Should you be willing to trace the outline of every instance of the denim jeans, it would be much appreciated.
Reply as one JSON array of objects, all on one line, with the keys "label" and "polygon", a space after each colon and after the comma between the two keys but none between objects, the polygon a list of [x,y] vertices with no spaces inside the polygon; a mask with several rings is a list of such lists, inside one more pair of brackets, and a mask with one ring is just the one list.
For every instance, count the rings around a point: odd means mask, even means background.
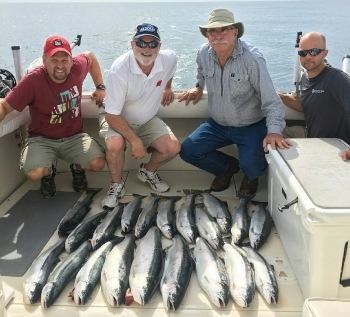
[{"label": "denim jeans", "polygon": [[254,124],[248,126],[240,127],[223,126],[217,123],[213,119],[209,119],[202,124],[187,137],[182,144],[180,155],[183,160],[201,169],[218,176],[222,175],[228,170],[230,156],[218,150],[220,148],[232,144],[236,144],[238,148],[239,158],[239,165],[248,179],[253,180],[262,174],[267,167],[262,142],[267,133],[266,121],[262,120]]}]

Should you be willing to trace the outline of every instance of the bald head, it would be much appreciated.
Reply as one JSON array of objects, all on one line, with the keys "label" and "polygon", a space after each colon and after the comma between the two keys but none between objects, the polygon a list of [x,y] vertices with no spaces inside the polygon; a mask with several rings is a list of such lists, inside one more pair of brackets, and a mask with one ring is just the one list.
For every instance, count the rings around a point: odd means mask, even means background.
[{"label": "bald head", "polygon": [[[326,64],[326,58],[328,51],[326,48],[326,39],[324,35],[318,32],[309,32],[304,35],[300,40],[299,47],[299,51],[304,51],[304,55],[300,55],[300,62],[303,67],[307,72],[310,79],[316,76],[325,68]],[[318,49],[315,53],[314,49]],[[312,51],[314,54],[311,54]]]},{"label": "bald head", "polygon": [[318,32],[309,32],[302,36],[299,45],[300,49],[306,49],[315,48],[326,49],[326,39],[324,35],[322,33]]}]

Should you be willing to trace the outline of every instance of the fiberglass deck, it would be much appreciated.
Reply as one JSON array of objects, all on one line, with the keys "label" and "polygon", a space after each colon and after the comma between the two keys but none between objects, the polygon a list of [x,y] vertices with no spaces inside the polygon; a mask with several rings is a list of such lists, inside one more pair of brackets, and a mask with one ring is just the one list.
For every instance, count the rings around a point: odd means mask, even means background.
[{"label": "fiberglass deck", "polygon": [[[67,296],[72,289],[73,281],[66,287],[53,306],[46,310],[41,309],[40,303],[33,305],[24,305],[22,297],[22,284],[25,277],[2,277],[5,296],[8,302],[7,309],[7,316],[63,316],[80,316],[84,317],[115,316],[141,316],[145,317],[152,316],[157,317],[173,315],[182,316],[197,316],[264,317],[273,316],[288,317],[301,316],[304,299],[280,241],[279,236],[274,228],[271,235],[260,251],[275,269],[278,281],[280,295],[278,305],[267,305],[257,292],[250,307],[243,309],[234,304],[231,299],[227,307],[218,309],[211,304],[199,286],[194,272],[185,297],[177,311],[168,313],[164,310],[160,292],[156,293],[150,302],[145,306],[141,306],[135,303],[130,306],[124,306],[117,308],[108,307],[98,284],[90,300],[86,306],[78,306]],[[165,195],[183,195],[182,189],[207,189],[213,177],[208,174],[200,171],[171,171],[161,170],[160,175],[171,184],[171,190]],[[96,213],[102,210],[100,203],[107,190],[109,183],[109,177],[107,172],[100,172],[96,173],[88,173],[89,187],[102,187],[101,191],[95,196],[90,213]],[[150,193],[148,186],[138,181],[134,171],[125,172],[127,194],[122,201],[128,201],[133,193],[146,195]],[[29,190],[38,188],[39,184],[27,181],[0,205],[0,216],[5,213]],[[57,191],[72,191],[71,184],[71,174],[67,173],[59,173],[56,177]],[[221,199],[228,202],[230,210],[234,208],[238,201],[235,195],[233,183],[230,188],[216,195]],[[255,199],[259,201],[267,201],[266,195],[266,181],[264,177],[260,182],[259,191]],[[51,245],[57,238],[56,232],[46,244]],[[241,175],[237,175],[235,183],[240,184]]]}]

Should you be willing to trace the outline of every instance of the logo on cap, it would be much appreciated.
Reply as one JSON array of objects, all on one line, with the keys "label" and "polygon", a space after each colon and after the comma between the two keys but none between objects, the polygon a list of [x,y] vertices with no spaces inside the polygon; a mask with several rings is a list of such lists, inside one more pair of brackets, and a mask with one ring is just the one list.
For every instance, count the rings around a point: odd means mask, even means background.
[{"label": "logo on cap", "polygon": [[156,30],[154,26],[152,25],[148,25],[146,26],[142,26],[139,30],[139,32],[156,32]]},{"label": "logo on cap", "polygon": [[151,36],[159,40],[160,40],[160,37],[159,32],[157,27],[151,24],[145,23],[142,24],[137,26],[135,36],[134,34],[134,39],[140,38],[141,37],[147,35]]},{"label": "logo on cap", "polygon": [[59,47],[57,46],[62,46],[63,44],[63,43],[60,39],[56,39],[53,43],[54,46]]}]

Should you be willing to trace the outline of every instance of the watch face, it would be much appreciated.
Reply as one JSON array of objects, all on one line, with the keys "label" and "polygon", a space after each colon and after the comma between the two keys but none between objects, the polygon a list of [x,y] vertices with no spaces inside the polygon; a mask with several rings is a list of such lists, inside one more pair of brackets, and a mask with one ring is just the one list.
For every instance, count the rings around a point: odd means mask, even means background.
[{"label": "watch face", "polygon": [[96,89],[103,90],[105,90],[105,85],[104,84],[100,84],[96,86]]}]

